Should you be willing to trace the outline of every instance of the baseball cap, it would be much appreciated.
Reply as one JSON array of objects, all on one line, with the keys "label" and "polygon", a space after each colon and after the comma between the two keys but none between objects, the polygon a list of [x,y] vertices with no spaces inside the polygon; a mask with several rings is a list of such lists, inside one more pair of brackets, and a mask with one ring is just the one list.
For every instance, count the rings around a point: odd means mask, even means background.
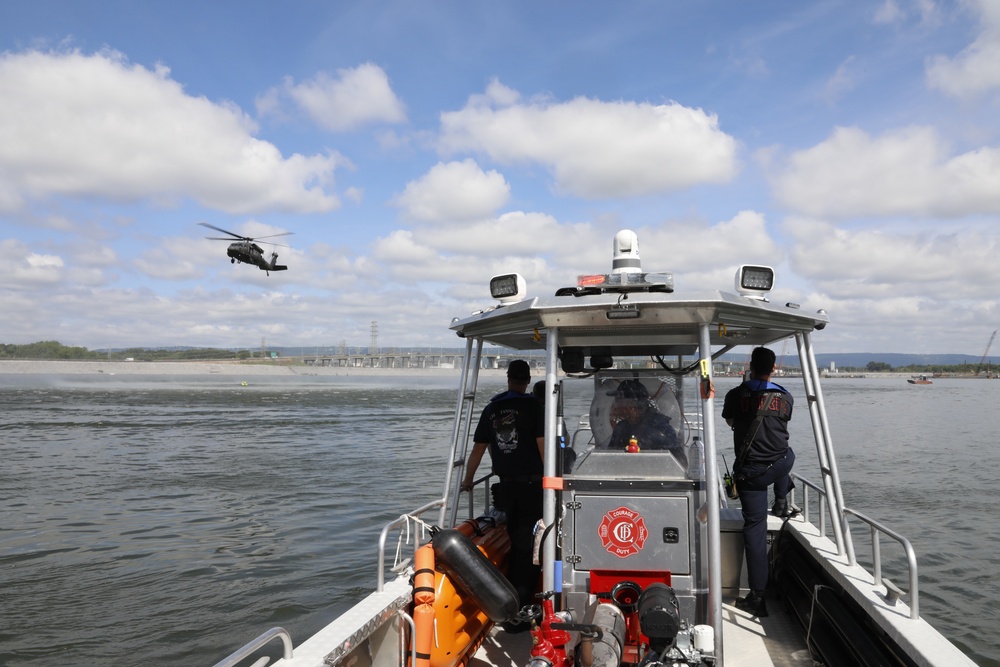
[{"label": "baseball cap", "polygon": [[520,360],[511,361],[507,368],[507,377],[516,380],[530,380],[530,367],[526,361],[518,359]]},{"label": "baseball cap", "polygon": [[607,395],[614,396],[618,399],[631,399],[635,400],[648,399],[649,395],[648,391],[642,382],[637,379],[629,379],[621,382],[615,390],[607,392]]}]

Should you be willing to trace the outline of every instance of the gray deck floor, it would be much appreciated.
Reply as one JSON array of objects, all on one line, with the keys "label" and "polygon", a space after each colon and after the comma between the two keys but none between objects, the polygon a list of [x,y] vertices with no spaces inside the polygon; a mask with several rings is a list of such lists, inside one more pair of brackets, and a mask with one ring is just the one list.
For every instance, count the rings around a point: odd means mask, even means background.
[{"label": "gray deck floor", "polygon": [[753,618],[729,604],[723,604],[725,667],[764,667],[773,665],[777,667],[813,665],[812,659],[798,625],[778,601],[768,600],[769,616],[761,619]]}]

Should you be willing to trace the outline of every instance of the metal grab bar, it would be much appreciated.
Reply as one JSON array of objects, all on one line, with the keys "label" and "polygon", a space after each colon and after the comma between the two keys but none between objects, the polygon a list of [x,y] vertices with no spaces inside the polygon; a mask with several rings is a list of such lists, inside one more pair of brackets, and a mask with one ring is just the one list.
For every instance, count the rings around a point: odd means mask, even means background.
[{"label": "metal grab bar", "polygon": [[918,579],[917,561],[914,549],[908,539],[867,516],[846,506],[843,513],[857,517],[870,526],[871,532],[874,578],[876,586],[882,583],[881,568],[881,558],[879,536],[880,532],[894,539],[902,545],[906,554],[908,569],[910,604],[910,618],[915,620],[919,618]]},{"label": "metal grab bar", "polygon": [[[809,490],[810,488],[816,491],[819,497],[819,532],[821,536],[826,537],[826,524],[827,512],[826,508],[827,502],[825,490],[816,484],[794,472],[790,474],[792,478],[803,483],[803,501],[802,506],[803,518],[807,523],[811,522],[810,518],[809,503]],[[790,503],[795,506],[795,491],[793,486],[790,496]]]},{"label": "metal grab bar", "polygon": [[[290,660],[293,656],[293,648],[290,633],[281,627],[275,627],[268,630],[229,656],[217,663],[213,667],[233,667],[274,639],[280,637],[283,644],[283,659]],[[265,666],[270,659],[264,658],[264,662],[258,661],[255,665]]]},{"label": "metal grab bar", "polygon": [[494,476],[492,471],[473,481],[472,488],[469,492],[469,509],[468,518],[472,518],[476,516],[474,498],[477,488],[482,488],[484,497],[484,510],[490,506],[491,502],[491,480]]},{"label": "metal grab bar", "polygon": [[[844,516],[853,515],[870,526],[872,545],[873,567],[873,578],[875,586],[886,585],[886,598],[892,598],[891,593],[882,578],[881,554],[879,534],[883,533],[900,543],[903,547],[907,558],[910,604],[910,618],[915,620],[919,618],[919,601],[918,568],[914,549],[907,538],[862,513],[845,506],[843,512]],[[820,519],[819,532],[822,537],[826,537],[826,494],[824,489],[798,474],[792,472],[791,477],[803,483],[803,520],[810,523],[809,512],[809,489],[815,490],[819,496],[819,505]],[[790,500],[794,506],[795,492],[793,487]],[[850,528],[844,520],[845,528]]]},{"label": "metal grab bar", "polygon": [[[385,564],[385,547],[389,531],[394,528],[398,528],[404,526],[411,518],[416,517],[430,510],[444,505],[445,499],[441,498],[430,502],[407,514],[400,515],[399,518],[385,525],[380,533],[378,545],[377,580],[376,592],[382,592],[384,588],[385,578],[384,574]],[[420,541],[415,539],[414,552]]]}]

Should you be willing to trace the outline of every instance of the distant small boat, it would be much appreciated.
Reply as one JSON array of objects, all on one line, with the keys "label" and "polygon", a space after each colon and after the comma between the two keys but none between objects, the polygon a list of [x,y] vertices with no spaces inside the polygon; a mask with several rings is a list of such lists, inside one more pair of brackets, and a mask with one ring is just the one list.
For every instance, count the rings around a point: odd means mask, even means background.
[{"label": "distant small boat", "polygon": [[925,376],[921,375],[922,376],[914,376],[907,380],[908,383],[912,384],[925,385],[929,385],[933,382]]}]

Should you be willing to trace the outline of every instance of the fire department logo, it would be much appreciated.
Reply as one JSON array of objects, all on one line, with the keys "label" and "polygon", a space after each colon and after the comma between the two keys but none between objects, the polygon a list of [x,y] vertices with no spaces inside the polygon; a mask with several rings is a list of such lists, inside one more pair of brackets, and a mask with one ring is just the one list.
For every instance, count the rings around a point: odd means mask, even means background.
[{"label": "fire department logo", "polygon": [[639,552],[648,536],[648,532],[644,520],[639,513],[623,506],[606,513],[598,529],[598,533],[604,548],[609,552],[621,558],[626,558]]}]

